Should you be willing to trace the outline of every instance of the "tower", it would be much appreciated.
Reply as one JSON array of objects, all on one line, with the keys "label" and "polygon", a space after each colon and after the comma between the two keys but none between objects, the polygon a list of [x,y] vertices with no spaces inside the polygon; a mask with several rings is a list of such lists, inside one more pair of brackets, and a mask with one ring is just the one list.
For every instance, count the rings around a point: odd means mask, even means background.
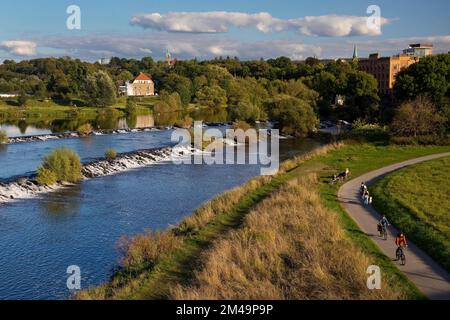
[{"label": "tower", "polygon": [[172,66],[173,62],[172,64],[172,57],[170,52],[168,48],[166,50],[166,62],[168,66]]},{"label": "tower", "polygon": [[353,60],[357,60],[358,58],[358,50],[356,44],[354,47],[353,56]]}]

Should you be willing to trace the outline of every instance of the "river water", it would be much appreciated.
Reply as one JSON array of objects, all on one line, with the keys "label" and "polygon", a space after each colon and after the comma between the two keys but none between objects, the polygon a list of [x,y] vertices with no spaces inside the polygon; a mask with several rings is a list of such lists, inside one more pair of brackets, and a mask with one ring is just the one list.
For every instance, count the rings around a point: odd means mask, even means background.
[{"label": "river water", "polygon": [[[83,288],[105,282],[118,262],[119,256],[115,246],[122,235],[132,235],[143,232],[147,227],[157,231],[177,223],[206,201],[226,190],[239,185],[260,173],[259,167],[255,165],[228,165],[224,166],[190,165],[177,165],[167,162],[115,175],[85,181],[79,185],[33,199],[15,202],[0,206],[0,299],[65,299],[71,295],[66,285],[68,276],[66,272],[68,266],[76,265],[81,268]],[[169,146],[171,130],[155,132],[146,132],[115,135],[95,136],[85,139],[71,139],[6,145],[0,152],[0,177],[4,179],[34,171],[44,155],[54,148],[64,145],[76,150],[85,161],[102,156],[105,149],[112,147],[120,152]],[[319,145],[315,141],[281,140],[281,158],[306,152]]]}]

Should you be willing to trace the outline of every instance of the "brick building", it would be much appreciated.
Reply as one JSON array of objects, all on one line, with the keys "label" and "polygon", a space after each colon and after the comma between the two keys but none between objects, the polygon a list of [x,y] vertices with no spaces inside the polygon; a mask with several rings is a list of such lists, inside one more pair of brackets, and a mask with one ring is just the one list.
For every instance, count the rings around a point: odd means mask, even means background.
[{"label": "brick building", "polygon": [[432,55],[433,45],[428,45],[412,44],[409,48],[404,50],[402,54],[390,57],[380,57],[379,53],[371,54],[367,59],[359,59],[359,65],[361,70],[373,75],[378,82],[378,90],[380,95],[390,95],[394,87],[396,75],[402,70],[417,62],[422,58],[428,55]]}]

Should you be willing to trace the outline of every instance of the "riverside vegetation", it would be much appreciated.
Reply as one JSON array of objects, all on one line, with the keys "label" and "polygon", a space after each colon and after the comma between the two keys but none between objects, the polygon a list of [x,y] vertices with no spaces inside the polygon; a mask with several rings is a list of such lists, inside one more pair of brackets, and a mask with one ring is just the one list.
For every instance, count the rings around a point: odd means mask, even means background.
[{"label": "riverside vegetation", "polygon": [[37,180],[40,185],[49,186],[55,185],[58,182],[77,183],[82,180],[82,165],[79,156],[72,150],[65,148],[61,148],[55,150],[45,157],[42,164],[37,171]]},{"label": "riverside vegetation", "polygon": [[[294,158],[283,163],[279,174],[273,177],[259,177],[210,201],[174,228],[165,231],[151,232],[134,237],[121,239],[118,246],[122,254],[121,266],[107,284],[81,292],[76,298],[83,299],[171,299],[186,298],[193,299],[214,298],[237,299],[275,298],[286,299],[422,299],[423,295],[417,289],[356,225],[339,204],[337,197],[338,186],[329,184],[331,174],[350,167],[354,176],[393,163],[428,154],[449,151],[449,147],[387,145],[378,143],[366,143],[346,142],[323,147],[308,155]],[[367,278],[364,268],[371,264],[379,265],[383,271],[383,291],[371,292],[365,286]]]}]

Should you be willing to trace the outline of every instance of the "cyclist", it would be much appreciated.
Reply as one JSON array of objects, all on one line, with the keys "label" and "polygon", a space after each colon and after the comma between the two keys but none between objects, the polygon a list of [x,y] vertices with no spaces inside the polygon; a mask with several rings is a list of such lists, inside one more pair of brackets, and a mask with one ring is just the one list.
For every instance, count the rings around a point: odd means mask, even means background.
[{"label": "cyclist", "polygon": [[406,237],[403,232],[400,232],[397,236],[395,240],[395,243],[397,247],[396,254],[397,259],[400,256],[402,249],[408,246],[407,243]]},{"label": "cyclist", "polygon": [[380,219],[378,226],[379,224],[379,229],[380,235],[387,231],[387,227],[391,225],[390,224],[386,216],[384,214],[381,220]]}]

